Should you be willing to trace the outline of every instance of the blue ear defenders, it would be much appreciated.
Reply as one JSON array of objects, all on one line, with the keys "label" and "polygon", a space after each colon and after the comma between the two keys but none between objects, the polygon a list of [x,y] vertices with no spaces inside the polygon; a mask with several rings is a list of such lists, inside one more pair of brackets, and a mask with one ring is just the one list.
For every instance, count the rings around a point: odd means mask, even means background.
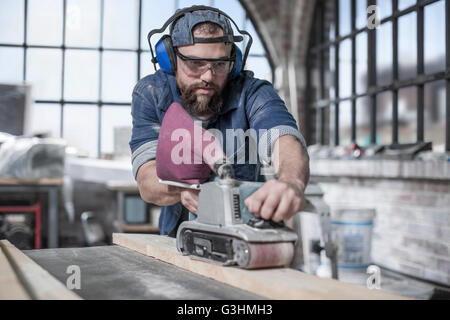
[{"label": "blue ear defenders", "polygon": [[181,10],[168,19],[162,27],[163,28],[151,30],[148,36],[148,40],[152,57],[152,61],[156,72],[156,63],[158,63],[161,69],[166,72],[171,74],[175,74],[177,66],[177,61],[171,38],[169,35],[165,35],[155,44],[156,58],[153,51],[150,39],[154,34],[163,32],[171,22],[172,23],[188,12],[191,12],[199,10],[208,10],[217,12],[230,20],[236,27],[239,33],[247,35],[249,38],[248,45],[247,43],[244,58],[240,49],[233,43],[231,55],[233,57],[232,66],[230,73],[232,79],[236,78],[241,72],[245,65],[252,42],[253,41],[251,35],[246,31],[240,30],[234,21],[225,13],[218,9],[206,6],[192,6],[192,7]]}]

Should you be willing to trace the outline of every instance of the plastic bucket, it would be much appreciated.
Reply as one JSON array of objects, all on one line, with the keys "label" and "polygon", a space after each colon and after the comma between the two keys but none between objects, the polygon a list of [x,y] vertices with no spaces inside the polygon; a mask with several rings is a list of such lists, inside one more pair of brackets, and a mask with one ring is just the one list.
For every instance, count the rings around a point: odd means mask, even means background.
[{"label": "plastic bucket", "polygon": [[334,242],[338,248],[338,268],[345,270],[366,269],[371,263],[371,246],[373,223],[376,211],[373,209],[362,209],[348,208],[346,209],[338,209],[333,212],[331,224],[332,226],[332,237]]}]

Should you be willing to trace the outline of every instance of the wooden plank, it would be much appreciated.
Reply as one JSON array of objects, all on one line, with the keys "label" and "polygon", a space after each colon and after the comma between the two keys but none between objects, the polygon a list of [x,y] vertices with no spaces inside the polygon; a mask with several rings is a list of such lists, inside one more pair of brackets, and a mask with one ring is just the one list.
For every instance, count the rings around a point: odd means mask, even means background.
[{"label": "wooden plank", "polygon": [[28,300],[31,298],[23,287],[19,279],[10,264],[2,249],[0,247],[0,300]]},{"label": "wooden plank", "polygon": [[49,186],[59,186],[63,184],[63,179],[61,178],[46,178],[35,180],[28,180],[9,178],[0,178],[0,185],[33,185],[40,186],[38,185]]},{"label": "wooden plank", "polygon": [[114,191],[123,191],[138,192],[139,190],[136,182],[130,182],[126,183],[119,181],[108,181],[106,184],[107,188]]},{"label": "wooden plank", "polygon": [[155,258],[187,270],[229,285],[272,299],[298,300],[303,299],[311,300],[322,299],[344,300],[363,299],[387,299],[391,300],[410,299],[380,290],[370,290],[364,287],[335,280],[321,278],[288,268],[279,268],[256,270],[245,270],[234,267],[226,267],[216,264],[193,259],[182,255],[177,251],[175,239],[158,235],[113,233],[113,243]]},{"label": "wooden plank", "polygon": [[53,277],[53,276],[24,254],[7,240],[0,240],[0,246],[28,293],[32,299],[47,300],[76,300],[81,299],[77,294],[66,288],[66,286]]},{"label": "wooden plank", "polygon": [[159,233],[159,228],[152,225],[151,225],[145,224],[147,225],[123,225],[123,232],[150,232]]}]

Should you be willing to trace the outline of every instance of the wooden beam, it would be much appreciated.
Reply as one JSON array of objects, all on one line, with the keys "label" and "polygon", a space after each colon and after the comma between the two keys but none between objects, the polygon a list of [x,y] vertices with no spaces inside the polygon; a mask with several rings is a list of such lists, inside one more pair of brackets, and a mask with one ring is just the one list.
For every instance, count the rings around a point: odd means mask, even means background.
[{"label": "wooden beam", "polygon": [[8,240],[0,240],[0,247],[9,261],[10,265],[22,283],[28,294],[32,299],[55,300],[76,300],[81,299],[80,297],[55,278],[49,273],[13,245]]},{"label": "wooden beam", "polygon": [[123,225],[122,230],[125,232],[139,232],[144,233],[148,232],[159,233],[159,228],[152,225],[145,224],[147,225]]},{"label": "wooden beam", "polygon": [[33,185],[40,186],[38,185],[47,186],[59,186],[63,184],[63,178],[45,178],[34,180],[28,180],[12,178],[0,178],[0,185]]},{"label": "wooden beam", "polygon": [[0,300],[28,300],[31,298],[23,287],[19,279],[10,264],[6,256],[0,247]]},{"label": "wooden beam", "polygon": [[364,287],[334,280],[321,278],[288,268],[279,268],[256,270],[245,270],[234,267],[225,267],[218,264],[201,261],[180,254],[177,250],[174,238],[156,235],[113,233],[113,243],[155,258],[184,269],[255,294],[271,299],[297,300],[302,299],[312,300],[323,299],[343,300],[364,299],[392,299],[397,300],[410,298],[404,297],[379,290],[370,290]]}]

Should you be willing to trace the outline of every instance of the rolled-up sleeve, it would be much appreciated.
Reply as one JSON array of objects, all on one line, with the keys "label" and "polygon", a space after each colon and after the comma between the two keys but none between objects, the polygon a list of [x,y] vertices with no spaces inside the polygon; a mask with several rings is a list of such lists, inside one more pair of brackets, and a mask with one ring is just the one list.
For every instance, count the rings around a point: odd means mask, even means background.
[{"label": "rolled-up sleeve", "polygon": [[257,87],[253,89],[247,101],[247,113],[250,127],[258,131],[258,154],[266,161],[270,162],[271,152],[274,144],[280,136],[291,135],[297,138],[304,150],[307,150],[306,141],[299,131],[296,122],[294,118],[288,110],[284,102],[275,91],[270,83],[266,82],[262,82]]},{"label": "rolled-up sleeve", "polygon": [[156,106],[151,96],[147,97],[142,93],[142,89],[138,84],[133,92],[132,101],[132,117],[133,121],[132,136],[130,141],[130,145],[132,157],[131,157],[133,173],[135,178],[140,167],[147,162],[156,158],[156,152],[160,127],[160,121],[157,115]]}]

